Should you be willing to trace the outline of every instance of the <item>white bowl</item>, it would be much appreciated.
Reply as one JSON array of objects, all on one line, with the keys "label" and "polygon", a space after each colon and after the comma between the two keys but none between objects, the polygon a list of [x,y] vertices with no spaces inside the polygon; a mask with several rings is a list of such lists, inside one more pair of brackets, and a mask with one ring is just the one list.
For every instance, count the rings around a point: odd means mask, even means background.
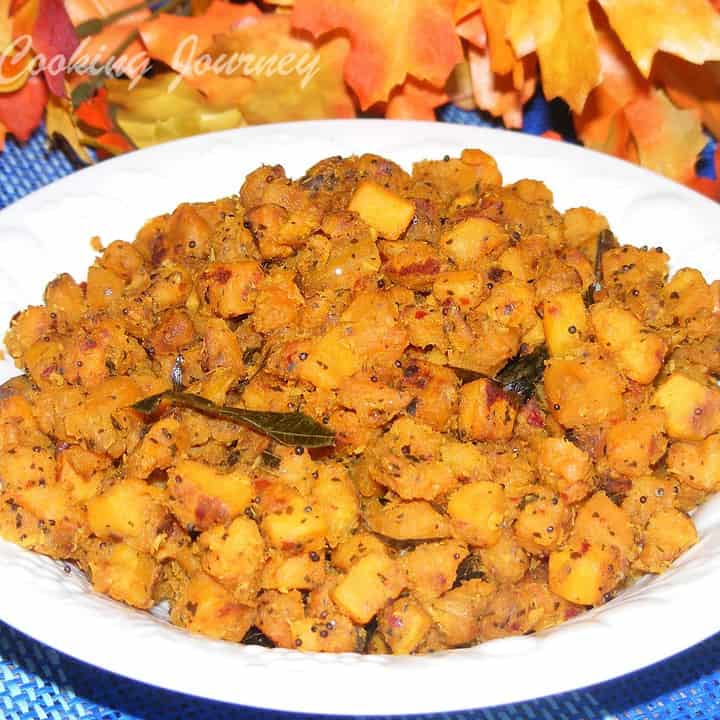
[{"label": "white bowl", "polygon": [[[94,593],[79,572],[66,573],[61,564],[0,541],[0,619],[54,648],[94,665],[163,688],[245,705],[287,711],[361,715],[426,713],[485,707],[575,689],[625,674],[679,652],[720,630],[716,591],[720,584],[720,499],[715,498],[695,513],[701,540],[663,576],[644,579],[608,604],[551,630],[532,636],[498,640],[472,648],[419,657],[304,654],[214,641],[174,628],[161,616],[136,611]],[[702,268],[709,280],[718,276],[720,208],[692,191],[633,165],[568,144],[502,131],[447,124],[355,120],[267,125],[202,136],[133,153],[75,173],[0,211],[0,239],[3,261],[0,273],[0,326],[4,328],[17,309],[40,301],[45,283],[62,270],[81,278],[94,257],[89,238],[98,234],[106,244],[115,239],[130,239],[147,218],[173,209],[179,202],[210,200],[237,192],[247,172],[264,163],[282,163],[293,177],[328,155],[376,152],[409,167],[414,160],[457,154],[463,147],[480,147],[495,156],[507,182],[526,177],[541,179],[553,190],[560,210],[584,204],[606,214],[621,242],[665,247],[674,265]],[[0,382],[16,373],[11,362],[0,362]]]}]

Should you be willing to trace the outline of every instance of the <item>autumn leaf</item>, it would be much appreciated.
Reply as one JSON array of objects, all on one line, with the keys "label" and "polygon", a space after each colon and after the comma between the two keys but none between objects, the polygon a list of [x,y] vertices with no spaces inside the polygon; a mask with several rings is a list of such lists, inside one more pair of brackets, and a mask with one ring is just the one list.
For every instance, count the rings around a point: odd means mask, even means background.
[{"label": "autumn leaf", "polygon": [[610,19],[610,23],[633,58],[641,72],[647,77],[650,73],[654,56],[657,51],[661,50],[698,64],[711,60],[720,60],[720,15],[708,0],[610,0],[598,0]]},{"label": "autumn leaf", "polygon": [[479,0],[483,19],[487,33],[487,45],[489,52],[490,65],[493,72],[499,75],[506,75],[512,72],[516,59],[515,54],[506,37],[506,27],[513,7],[502,0]]},{"label": "autumn leaf", "polygon": [[551,41],[556,34],[561,24],[563,8],[561,0],[515,0],[512,5],[512,11],[508,20],[506,35],[518,57],[524,57],[536,51],[539,45],[544,45]]},{"label": "autumn leaf", "polygon": [[[156,60],[160,60],[181,75],[187,83],[198,89],[202,89],[207,83],[203,82],[211,73],[195,73],[195,61],[211,46],[214,36],[229,32],[261,13],[254,4],[236,5],[220,0],[215,0],[204,13],[191,17],[163,14],[143,24],[139,31],[148,53]],[[230,103],[249,89],[246,83],[241,83],[240,90],[234,89],[234,96],[226,99]],[[229,84],[224,89],[226,93],[230,88]],[[213,100],[221,100],[216,95]]]},{"label": "autumn leaf", "polygon": [[679,107],[688,109],[693,108],[699,110],[703,124],[717,137],[720,137],[720,62],[708,62],[701,65],[696,65],[677,57],[660,52],[656,57],[652,73],[652,81],[664,88],[673,103]]},{"label": "autumn leaf", "polygon": [[236,104],[248,122],[253,124],[292,120],[355,117],[355,107],[342,78],[342,69],[350,48],[346,38],[336,37],[320,44],[291,31],[289,14],[268,14],[251,21],[229,34],[218,36],[208,52],[211,57],[219,62],[230,57],[255,58],[237,69],[237,74],[251,82],[252,89]]},{"label": "autumn leaf", "polygon": [[96,95],[79,105],[75,111],[75,117],[80,128],[84,133],[86,143],[109,154],[114,155],[130,151],[133,147],[126,137],[121,133],[115,125],[107,99],[107,88],[101,88]]},{"label": "autumn leaf", "polygon": [[11,93],[0,94],[0,121],[6,130],[20,141],[25,142],[30,138],[34,130],[38,128],[42,121],[43,114],[48,97],[47,85],[41,77],[35,76],[29,78],[23,87]]},{"label": "autumn leaf", "polygon": [[587,0],[559,0],[561,9],[560,22],[553,32],[548,32],[548,28],[543,25],[543,32],[536,34],[537,52],[540,63],[544,94],[548,99],[562,97],[574,111],[581,112],[590,91],[600,82],[600,61],[598,55],[598,40],[587,5]]},{"label": "autumn leaf", "polygon": [[412,78],[408,78],[399,88],[395,88],[387,105],[385,113],[385,118],[400,120],[423,120],[430,121],[435,120],[435,109],[448,101],[448,95],[442,90],[427,83],[423,83]]},{"label": "autumn leaf", "polygon": [[[65,66],[79,45],[79,40],[62,0],[40,0],[37,18],[32,33],[34,49],[48,60],[44,66],[43,71],[50,93],[62,97],[65,93]],[[63,61],[61,66],[55,59],[60,57]]]},{"label": "autumn leaf", "polygon": [[468,54],[475,103],[480,108],[502,119],[508,128],[521,128],[523,121],[523,106],[532,96],[536,87],[536,60],[532,55],[516,63],[514,72],[503,74],[493,73],[489,51],[470,48]]},{"label": "autumn leaf", "polygon": [[675,107],[663,91],[654,89],[638,97],[626,107],[625,113],[637,147],[639,161],[643,166],[681,182],[686,182],[694,176],[694,170],[697,157],[707,141],[696,112],[691,110],[682,110]]},{"label": "autumn leaf", "polygon": [[466,16],[456,24],[456,33],[461,37],[479,48],[486,48],[488,40],[486,28],[483,19],[481,10],[478,10]]},{"label": "autumn leaf", "polygon": [[344,67],[345,78],[358,97],[363,111],[378,102],[386,101],[394,87],[403,83],[407,74],[438,87],[443,86],[454,66],[462,60],[462,47],[454,28],[453,15],[454,0],[395,0],[391,3],[370,3],[363,0],[296,0],[292,15],[292,26],[308,30],[317,37],[333,31],[347,32],[351,45],[351,50]]},{"label": "autumn leaf", "polygon": [[46,128],[48,137],[70,149],[78,161],[84,164],[91,164],[93,160],[88,151],[84,146],[81,138],[81,134],[74,120],[70,101],[63,98],[50,97],[47,108],[46,117]]},{"label": "autumn leaf", "polygon": [[[122,73],[134,79],[143,73],[148,63],[148,57],[142,44],[137,36],[127,45],[127,40],[132,38],[137,28],[152,15],[150,10],[141,8],[127,14],[109,24],[104,25],[100,31],[84,38],[73,56],[73,62],[79,62],[85,58],[97,60],[97,64],[107,63],[113,57],[112,69],[118,73]],[[116,13],[124,12],[138,4],[138,0],[66,0],[66,6],[73,23],[78,26],[93,20],[106,18]],[[119,54],[117,50],[126,45]]]},{"label": "autumn leaf", "polygon": [[243,116],[236,107],[213,107],[200,92],[191,87],[176,73],[163,73],[141,80],[133,89],[126,80],[107,80],[106,85],[110,104],[117,107],[116,121],[124,133],[140,148],[183,137],[219,130],[234,128],[246,124]]}]

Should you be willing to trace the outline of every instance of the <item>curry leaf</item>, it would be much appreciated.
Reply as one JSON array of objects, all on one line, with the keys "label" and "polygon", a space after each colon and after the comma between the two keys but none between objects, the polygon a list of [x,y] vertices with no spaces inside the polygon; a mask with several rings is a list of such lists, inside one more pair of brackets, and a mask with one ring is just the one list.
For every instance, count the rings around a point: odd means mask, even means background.
[{"label": "curry leaf", "polygon": [[215,417],[246,425],[259,432],[268,436],[282,444],[312,448],[328,447],[334,445],[334,432],[308,416],[298,412],[286,413],[251,410],[218,405],[200,396],[189,393],[167,391],[144,399],[134,404],[131,408],[144,415],[153,415],[165,404],[188,408]]},{"label": "curry leaf", "polygon": [[543,376],[545,364],[548,354],[545,346],[540,346],[530,354],[516,357],[512,360],[497,374],[496,379],[502,386],[505,391],[517,394],[525,401],[529,400]]},{"label": "curry leaf", "polygon": [[598,233],[595,257],[594,276],[594,281],[588,289],[585,295],[585,304],[589,306],[595,302],[595,294],[599,292],[602,288],[603,277],[602,266],[602,258],[605,252],[610,249],[618,246],[618,243],[613,233],[608,229],[604,229]]}]

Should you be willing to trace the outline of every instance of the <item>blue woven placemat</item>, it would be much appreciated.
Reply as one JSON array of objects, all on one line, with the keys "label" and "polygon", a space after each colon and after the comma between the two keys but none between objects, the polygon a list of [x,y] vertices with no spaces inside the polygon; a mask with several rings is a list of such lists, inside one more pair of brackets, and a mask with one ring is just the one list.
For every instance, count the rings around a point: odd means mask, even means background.
[{"label": "blue woven placemat", "polygon": [[[288,720],[314,717],[310,715],[292,715],[228,706],[158,689],[114,675],[71,658],[29,638],[0,621],[0,720]],[[584,690],[529,702],[480,711],[417,717],[450,720],[720,720],[720,634],[664,662],[614,681]],[[42,129],[26,144],[20,147],[11,138],[0,158],[0,209],[35,189],[74,171],[71,163],[59,152],[46,150],[46,139]],[[537,94],[526,106],[524,131],[537,134],[553,128],[570,141],[574,139],[567,109],[562,103],[547,103]],[[489,119],[477,113],[446,106],[439,114],[443,121],[477,125],[491,124]],[[712,154],[715,144],[710,140],[698,164],[699,171],[706,176],[713,176]]]}]

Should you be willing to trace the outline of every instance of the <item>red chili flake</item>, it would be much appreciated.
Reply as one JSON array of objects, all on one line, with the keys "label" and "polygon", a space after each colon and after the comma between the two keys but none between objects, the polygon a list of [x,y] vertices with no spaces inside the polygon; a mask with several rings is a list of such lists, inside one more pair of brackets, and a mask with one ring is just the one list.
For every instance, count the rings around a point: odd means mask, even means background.
[{"label": "red chili flake", "polygon": [[417,319],[421,319],[427,316],[429,314],[425,311],[421,310],[417,310],[415,314],[415,318]]}]

